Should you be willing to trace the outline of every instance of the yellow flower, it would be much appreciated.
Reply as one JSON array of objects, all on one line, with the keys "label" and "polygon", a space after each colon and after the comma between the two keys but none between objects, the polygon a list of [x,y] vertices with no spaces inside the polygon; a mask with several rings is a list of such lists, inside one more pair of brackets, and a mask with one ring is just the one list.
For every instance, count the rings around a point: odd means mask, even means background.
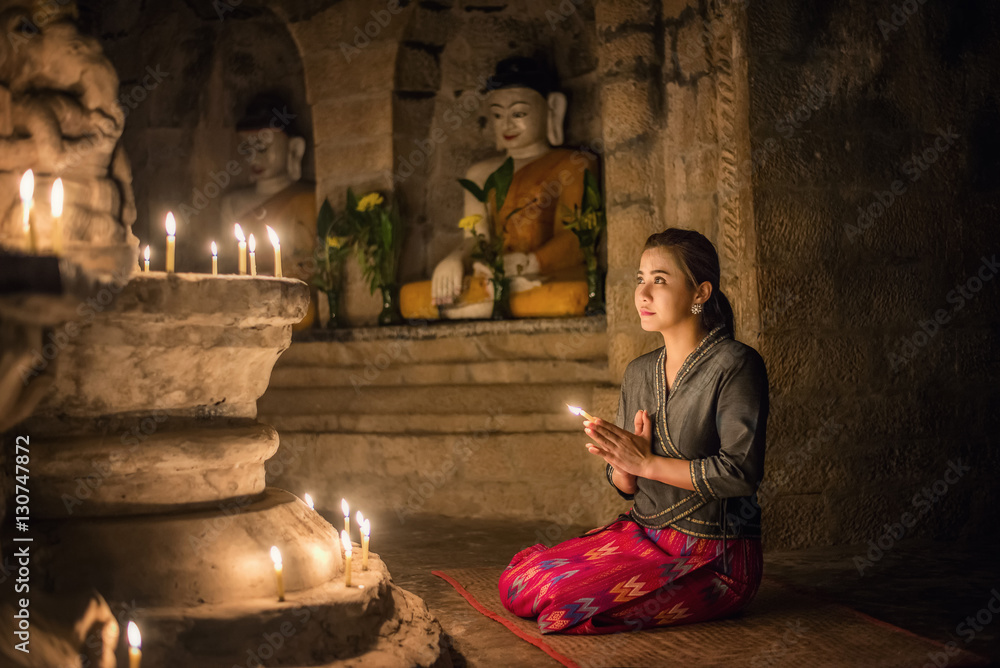
[{"label": "yellow flower", "polygon": [[459,222],[459,226],[461,229],[470,231],[474,229],[477,224],[483,219],[482,215],[476,214],[464,217]]},{"label": "yellow flower", "polygon": [[344,244],[347,240],[347,237],[337,237],[330,236],[326,237],[326,245],[331,248],[340,249]]},{"label": "yellow flower", "polygon": [[359,201],[357,209],[360,212],[366,212],[382,204],[384,200],[382,196],[375,192],[373,192],[366,195]]}]

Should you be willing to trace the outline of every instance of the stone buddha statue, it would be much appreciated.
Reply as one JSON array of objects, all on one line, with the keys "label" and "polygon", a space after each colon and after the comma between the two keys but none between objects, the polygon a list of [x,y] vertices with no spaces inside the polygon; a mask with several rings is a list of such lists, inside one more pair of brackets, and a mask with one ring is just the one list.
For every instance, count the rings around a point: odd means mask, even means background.
[{"label": "stone buddha statue", "polygon": [[[588,152],[557,148],[563,142],[563,123],[567,106],[566,95],[554,90],[553,77],[532,58],[514,57],[501,61],[488,82],[485,102],[501,155],[471,165],[465,177],[482,187],[487,179],[508,157],[513,160],[515,172],[506,199],[500,211],[489,210],[470,193],[465,194],[463,216],[482,215],[476,229],[482,234],[504,233],[504,268],[511,287],[511,311],[515,317],[551,317],[583,315],[588,299],[584,258],[576,235],[564,226],[564,214],[582,202],[585,169],[596,173],[597,159]],[[436,265],[431,280],[404,285],[400,294],[402,315],[414,319],[457,319],[490,317],[492,310],[491,270],[470,260],[475,241],[472,231],[466,231],[463,242]],[[496,230],[489,229],[489,220],[495,221]]]},{"label": "stone buddha statue", "polygon": [[[287,104],[279,96],[259,95],[251,101],[236,128],[240,141],[238,151],[249,167],[251,186],[229,191],[221,201],[222,238],[232,238],[234,223],[239,222],[246,236],[253,234],[257,245],[257,264],[259,274],[272,274],[273,255],[265,226],[271,226],[279,236],[282,254],[283,275],[309,282],[315,265],[316,229],[317,213],[314,184],[301,181],[303,157],[307,142],[288,119]],[[317,293],[313,289],[308,314],[292,328],[299,330],[311,327],[316,315]]]}]

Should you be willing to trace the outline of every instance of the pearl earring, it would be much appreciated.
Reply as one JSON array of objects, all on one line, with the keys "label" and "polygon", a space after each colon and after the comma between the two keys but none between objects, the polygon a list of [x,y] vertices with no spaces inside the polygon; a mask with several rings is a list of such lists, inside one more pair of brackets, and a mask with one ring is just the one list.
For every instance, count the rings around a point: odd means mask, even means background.
[{"label": "pearl earring", "polygon": [[698,303],[696,303],[692,305],[691,309],[691,313],[697,315],[702,313],[703,308],[702,304]]}]

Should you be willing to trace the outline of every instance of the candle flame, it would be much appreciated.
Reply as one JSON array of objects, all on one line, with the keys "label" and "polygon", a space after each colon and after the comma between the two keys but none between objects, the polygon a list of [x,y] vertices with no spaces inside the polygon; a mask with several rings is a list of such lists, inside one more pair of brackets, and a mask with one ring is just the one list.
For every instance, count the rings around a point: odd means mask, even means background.
[{"label": "candle flame", "polygon": [[256,242],[253,233],[250,233],[248,240],[248,248],[250,253],[254,253],[256,248]]},{"label": "candle flame", "polygon": [[309,493],[305,493],[304,498],[305,503],[307,504],[310,509],[314,509],[315,508],[313,499]]},{"label": "candle flame", "polygon": [[346,531],[341,531],[341,541],[345,552],[345,556],[352,556],[352,546],[349,535]]},{"label": "candle flame", "polygon": [[239,242],[245,242],[246,240],[244,233],[239,223],[236,223],[234,229],[235,235]]},{"label": "candle flame", "polygon": [[30,169],[24,173],[20,182],[20,199],[24,202],[29,202],[33,196],[34,186],[34,178],[33,171]]},{"label": "candle flame", "polygon": [[213,256],[217,257],[218,253],[218,249],[217,245],[215,241],[211,241],[211,251]]},{"label": "candle flame", "polygon": [[361,527],[361,532],[363,536],[368,537],[370,536],[370,519],[365,519]]},{"label": "candle flame", "polygon": [[59,217],[63,214],[64,192],[64,188],[61,178],[57,178],[53,184],[51,192],[51,209],[53,217]]},{"label": "candle flame", "polygon": [[575,415],[581,415],[582,413],[582,409],[578,407],[572,406],[571,407],[568,403],[567,406],[570,412]]},{"label": "candle flame", "polygon": [[268,225],[266,225],[267,234],[271,243],[274,247],[278,247],[280,244],[279,238],[276,232]]},{"label": "candle flame", "polygon": [[141,647],[141,634],[139,629],[134,621],[129,621],[127,629],[128,641],[130,646],[137,649]]},{"label": "candle flame", "polygon": [[356,514],[356,520],[359,527],[363,524],[364,520],[364,518],[362,513],[359,509]]},{"label": "candle flame", "polygon": [[171,211],[167,213],[166,220],[166,231],[168,236],[175,236],[176,232],[176,224],[175,219]]},{"label": "candle flame", "polygon": [[148,244],[145,248],[145,249],[143,254],[146,261],[150,260],[150,247]]},{"label": "candle flame", "polygon": [[276,569],[280,569],[282,565],[282,557],[280,551],[276,546],[272,546],[270,550],[270,556],[273,562]]},{"label": "candle flame", "polygon": [[346,499],[342,499],[341,507],[345,518],[350,516],[348,515],[350,515],[349,505]]}]

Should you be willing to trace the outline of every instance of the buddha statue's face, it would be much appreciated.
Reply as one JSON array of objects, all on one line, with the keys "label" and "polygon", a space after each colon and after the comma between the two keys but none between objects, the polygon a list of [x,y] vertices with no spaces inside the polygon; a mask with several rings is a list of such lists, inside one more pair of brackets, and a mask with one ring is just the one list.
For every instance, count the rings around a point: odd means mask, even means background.
[{"label": "buddha statue's face", "polygon": [[528,88],[504,88],[490,92],[486,105],[493,120],[497,149],[504,150],[523,148],[542,142],[547,142],[547,134],[548,110],[545,98],[535,90]]},{"label": "buddha statue's face", "polygon": [[248,147],[245,151],[249,158],[250,180],[254,183],[286,175],[288,170],[289,146],[290,139],[284,132],[267,129],[244,131],[239,133],[242,147]]}]

